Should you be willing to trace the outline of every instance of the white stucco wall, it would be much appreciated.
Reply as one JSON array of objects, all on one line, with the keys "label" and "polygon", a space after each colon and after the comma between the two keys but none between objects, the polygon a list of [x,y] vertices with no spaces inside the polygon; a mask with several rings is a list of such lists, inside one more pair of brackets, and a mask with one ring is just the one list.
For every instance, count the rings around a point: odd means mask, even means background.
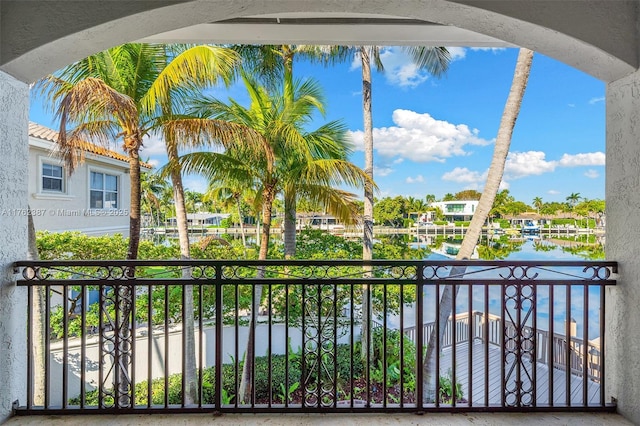
[{"label": "white stucco wall", "polygon": [[[72,231],[80,231],[88,235],[99,235],[120,233],[127,237],[129,233],[130,187],[128,169],[128,164],[120,161],[108,159],[101,160],[98,156],[87,155],[85,162],[79,165],[71,176],[64,176],[64,193],[54,193],[41,191],[41,174],[42,162],[62,165],[59,159],[50,155],[50,150],[38,147],[32,143],[29,149],[29,161],[28,198],[30,207],[34,215],[34,223],[36,230],[45,230],[53,232]],[[91,171],[99,172],[117,176],[119,185],[118,204],[118,209],[110,210],[89,210],[89,180]],[[45,142],[39,144],[53,147],[53,144]]]},{"label": "white stucco wall", "polygon": [[28,86],[0,71],[0,424],[11,414],[12,402],[18,400],[25,404],[26,364],[26,341],[27,305],[26,288],[15,286],[12,263],[16,260],[25,258],[27,249],[27,217],[19,212],[27,207],[27,176],[25,172],[27,160],[28,96]]},{"label": "white stucco wall", "polygon": [[607,206],[607,234],[606,257],[619,263],[619,278],[617,287],[607,289],[605,348],[606,359],[607,395],[616,398],[619,411],[635,424],[640,424],[640,333],[640,249],[640,165],[640,71],[610,84],[607,88],[606,200]]}]

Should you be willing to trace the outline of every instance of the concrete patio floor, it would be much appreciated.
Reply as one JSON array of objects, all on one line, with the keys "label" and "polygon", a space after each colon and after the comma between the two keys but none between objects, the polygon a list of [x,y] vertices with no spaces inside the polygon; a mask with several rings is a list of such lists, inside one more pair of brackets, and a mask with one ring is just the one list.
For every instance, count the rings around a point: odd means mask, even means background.
[{"label": "concrete patio floor", "polygon": [[101,415],[49,416],[28,416],[12,418],[5,423],[6,426],[26,425],[69,426],[105,425],[114,426],[135,426],[140,425],[167,426],[196,425],[249,426],[270,426],[274,425],[291,426],[332,426],[338,424],[342,426],[424,425],[447,426],[466,425],[482,426],[505,425],[543,425],[547,426],[570,425],[594,426],[599,425],[633,425],[620,415],[600,413],[489,413],[453,414],[439,413],[419,416],[410,414],[371,415],[353,414],[240,414],[217,416],[209,414],[185,414],[121,415],[117,416]]}]

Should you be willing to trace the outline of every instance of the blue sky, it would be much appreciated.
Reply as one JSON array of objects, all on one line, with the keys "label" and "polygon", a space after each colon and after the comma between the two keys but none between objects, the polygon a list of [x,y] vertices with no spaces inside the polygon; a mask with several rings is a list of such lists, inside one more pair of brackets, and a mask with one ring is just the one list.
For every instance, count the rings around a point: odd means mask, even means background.
[{"label": "blue sky", "polygon": [[[384,48],[382,54],[386,72],[373,75],[374,178],[380,189],[378,197],[401,195],[421,198],[428,194],[435,194],[437,198],[466,189],[482,189],[493,151],[493,145],[512,78],[518,49],[492,49],[450,48],[454,59],[447,74],[439,80],[415,69],[406,55],[396,48]],[[604,83],[556,60],[535,54],[530,79],[513,136],[502,185],[517,199],[531,204],[534,197],[540,197],[545,201],[564,201],[569,194],[577,191],[583,197],[604,199],[605,128]],[[361,73],[358,61],[327,67],[301,62],[295,63],[294,74],[297,78],[312,77],[319,81],[325,92],[326,102],[325,120],[344,119],[356,150],[350,160],[363,167]],[[151,137],[140,155],[160,166],[166,161],[161,140]],[[32,98],[31,120],[56,129],[52,116],[43,110],[41,100]],[[228,90],[216,88],[217,96],[224,99],[230,96],[241,101],[245,97],[242,87],[236,85]],[[188,189],[203,191],[207,184],[196,175],[185,178]],[[317,126],[324,120],[319,116]]]}]

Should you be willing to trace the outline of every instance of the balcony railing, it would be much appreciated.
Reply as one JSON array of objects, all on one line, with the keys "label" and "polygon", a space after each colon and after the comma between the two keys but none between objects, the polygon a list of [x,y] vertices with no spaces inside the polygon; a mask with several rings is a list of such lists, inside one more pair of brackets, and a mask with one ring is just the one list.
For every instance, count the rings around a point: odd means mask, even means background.
[{"label": "balcony railing", "polygon": [[[18,410],[18,414],[53,413],[210,412],[495,411],[524,410],[612,410],[605,394],[605,286],[615,285],[616,262],[562,261],[248,261],[171,260],[165,261],[26,261],[15,263],[22,276],[17,285],[29,287],[27,399]],[[429,343],[435,356],[427,363]]]}]

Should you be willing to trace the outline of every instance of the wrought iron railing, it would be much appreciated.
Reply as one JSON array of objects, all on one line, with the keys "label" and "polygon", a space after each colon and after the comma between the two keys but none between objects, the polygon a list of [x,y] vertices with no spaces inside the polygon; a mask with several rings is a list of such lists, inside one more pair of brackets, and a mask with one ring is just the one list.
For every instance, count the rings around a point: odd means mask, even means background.
[{"label": "wrought iron railing", "polygon": [[[560,261],[249,261],[169,260],[165,261],[26,261],[15,263],[21,275],[17,285],[29,287],[28,368],[27,397],[17,413],[126,413],[135,412],[398,411],[612,410],[605,393],[604,341],[605,286],[615,285],[616,262]],[[436,355],[431,364],[425,359],[429,340]],[[450,290],[451,303],[439,300]],[[363,306],[371,306],[371,315],[363,315]]]}]

